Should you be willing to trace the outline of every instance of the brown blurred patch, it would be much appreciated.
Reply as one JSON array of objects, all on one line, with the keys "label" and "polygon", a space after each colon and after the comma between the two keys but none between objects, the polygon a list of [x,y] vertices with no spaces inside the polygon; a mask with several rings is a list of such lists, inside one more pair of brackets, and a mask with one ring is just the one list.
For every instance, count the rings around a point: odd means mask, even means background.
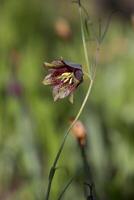
[{"label": "brown blurred patch", "polygon": [[[127,18],[130,19],[132,13],[134,13],[134,0],[95,0],[96,5],[97,9],[102,10],[100,11],[105,11],[109,13],[109,11],[114,10],[121,11],[115,16],[119,16],[124,18],[124,16],[126,20]],[[121,21],[124,22],[124,21],[125,20]],[[122,19],[121,17],[120,19]]]},{"label": "brown blurred patch", "polygon": [[62,39],[67,40],[71,38],[72,34],[72,32],[70,24],[66,19],[62,18],[58,18],[55,22],[54,27],[55,32],[57,35],[58,36]]}]

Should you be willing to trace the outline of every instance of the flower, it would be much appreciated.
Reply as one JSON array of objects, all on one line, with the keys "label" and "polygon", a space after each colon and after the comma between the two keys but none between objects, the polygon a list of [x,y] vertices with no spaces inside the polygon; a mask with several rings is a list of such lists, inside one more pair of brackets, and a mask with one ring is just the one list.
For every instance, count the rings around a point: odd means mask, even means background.
[{"label": "flower", "polygon": [[[85,146],[86,145],[87,135],[87,131],[83,123],[79,120],[78,119],[71,129],[72,134],[73,134],[78,141],[81,146]],[[72,123],[72,120],[71,121]]]},{"label": "flower", "polygon": [[[77,64],[71,63],[62,59],[57,59],[59,60],[55,60],[50,63],[44,63],[44,65],[48,70],[49,74],[44,78],[43,83],[45,85],[52,85],[54,101],[59,100],[57,99],[62,99],[70,95],[70,98],[75,90],[83,80],[83,75],[82,68],[80,64]],[[72,101],[71,99],[70,101]]]},{"label": "flower", "polygon": [[59,36],[61,39],[66,40],[70,39],[72,35],[72,31],[69,23],[66,19],[62,18],[58,18],[55,23],[54,26],[55,31],[58,37]]}]

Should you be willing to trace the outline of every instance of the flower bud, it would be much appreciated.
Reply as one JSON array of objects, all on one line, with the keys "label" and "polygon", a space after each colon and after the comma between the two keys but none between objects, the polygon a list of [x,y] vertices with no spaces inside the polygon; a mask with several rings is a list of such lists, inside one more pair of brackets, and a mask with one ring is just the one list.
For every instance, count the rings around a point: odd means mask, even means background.
[{"label": "flower bud", "polygon": [[86,144],[87,132],[85,127],[81,121],[79,120],[77,120],[73,127],[72,126],[72,130],[71,128],[72,133],[78,141],[81,146],[84,146]]}]

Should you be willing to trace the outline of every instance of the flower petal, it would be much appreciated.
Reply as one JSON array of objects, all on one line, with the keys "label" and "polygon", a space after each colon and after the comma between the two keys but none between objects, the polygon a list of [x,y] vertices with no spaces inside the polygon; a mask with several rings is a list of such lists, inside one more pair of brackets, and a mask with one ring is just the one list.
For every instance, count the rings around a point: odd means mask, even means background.
[{"label": "flower petal", "polygon": [[62,84],[64,83],[57,85],[53,87],[53,95],[54,101],[59,100],[57,99],[62,99],[66,97],[72,93],[76,87],[76,85],[72,84],[73,85],[68,85],[68,83],[66,84]]},{"label": "flower petal", "polygon": [[63,60],[63,63],[67,66],[72,67],[70,68],[82,70],[82,66],[79,64],[74,63],[67,61]]},{"label": "flower petal", "polygon": [[73,104],[74,100],[74,94],[72,92],[69,97],[69,102]]},{"label": "flower petal", "polygon": [[44,66],[48,68],[55,68],[64,67],[65,64],[61,61],[63,60],[54,60],[54,61],[50,63],[46,62],[44,62]]},{"label": "flower petal", "polygon": [[80,82],[84,81],[83,80],[83,74],[82,70],[79,70],[79,69],[75,71],[74,74],[76,79]]},{"label": "flower petal", "polygon": [[54,65],[54,68],[63,67],[64,67],[64,63],[60,58],[59,60],[55,60],[51,63]]},{"label": "flower petal", "polygon": [[48,74],[44,79],[42,82],[44,85],[51,85],[53,82],[52,78],[52,74]]}]

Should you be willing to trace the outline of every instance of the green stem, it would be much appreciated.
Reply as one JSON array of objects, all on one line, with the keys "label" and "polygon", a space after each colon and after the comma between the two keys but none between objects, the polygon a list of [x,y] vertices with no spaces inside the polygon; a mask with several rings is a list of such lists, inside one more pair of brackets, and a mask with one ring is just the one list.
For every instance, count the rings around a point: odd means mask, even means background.
[{"label": "green stem", "polygon": [[80,16],[81,30],[83,46],[84,50],[85,60],[86,61],[87,69],[89,74],[90,82],[86,95],[80,108],[77,115],[76,116],[74,120],[70,126],[69,127],[65,134],[62,142],[56,156],[50,171],[49,177],[49,181],[48,185],[47,192],[45,199],[45,200],[49,200],[50,194],[52,183],[55,173],[57,163],[61,154],[66,140],[69,133],[71,129],[74,125],[80,116],[84,108],[90,94],[92,87],[93,83],[93,79],[91,77],[89,65],[89,61],[87,48],[86,43],[84,28],[82,17],[82,10],[80,2],[79,3],[79,12]]},{"label": "green stem", "polygon": [[83,69],[83,73],[90,81],[90,78],[89,74],[85,71]]},{"label": "green stem", "polygon": [[90,94],[92,88],[93,82],[93,80],[91,80],[87,91],[86,95],[80,108],[79,111],[71,125],[69,127],[65,134],[62,142],[56,156],[50,171],[49,180],[47,191],[46,197],[45,200],[49,200],[50,192],[52,183],[55,173],[56,166],[58,161],[63,149],[65,142],[70,131],[80,116],[84,108]]},{"label": "green stem", "polygon": [[82,15],[82,9],[80,4],[79,7],[79,11],[80,19],[81,31],[83,46],[84,52],[86,64],[87,66],[86,65],[87,69],[87,70],[89,74],[91,80],[90,68],[88,67],[90,66],[89,63],[88,51],[86,43],[85,34],[83,22]]}]

